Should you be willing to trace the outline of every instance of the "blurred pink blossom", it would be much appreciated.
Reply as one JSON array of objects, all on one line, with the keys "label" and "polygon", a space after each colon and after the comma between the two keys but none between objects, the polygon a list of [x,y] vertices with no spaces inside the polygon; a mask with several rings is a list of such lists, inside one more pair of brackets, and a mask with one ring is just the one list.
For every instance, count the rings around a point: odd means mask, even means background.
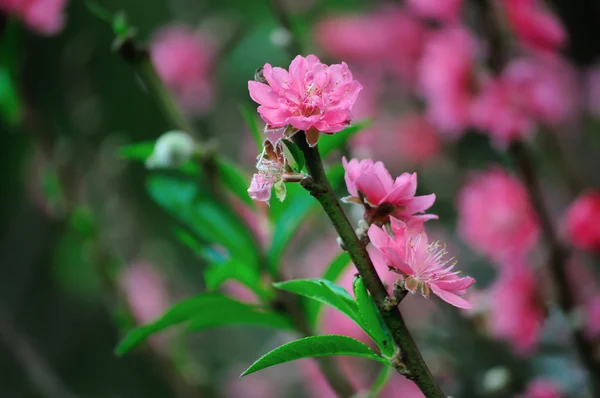
[{"label": "blurred pink blossom", "polygon": [[324,19],[318,25],[315,31],[316,39],[321,48],[330,55],[336,58],[367,65],[372,69],[378,69],[382,68],[396,72],[403,81],[411,84],[416,72],[417,65],[426,39],[428,30],[423,24],[401,8],[393,6],[387,6],[370,14],[352,15],[340,15]]},{"label": "blurred pink blossom", "polygon": [[558,57],[525,57],[513,60],[507,66],[503,74],[517,92],[523,96],[522,103],[531,116],[541,122],[551,125],[565,123],[572,119],[578,105],[578,94],[577,79],[574,70],[566,61]]},{"label": "blurred pink blossom", "polygon": [[526,99],[518,86],[504,77],[489,81],[485,83],[477,97],[473,102],[471,109],[471,123],[484,133],[489,134],[493,142],[500,147],[505,147],[514,141],[523,139],[533,134],[535,126],[532,116],[526,109]]},{"label": "blurred pink blossom", "polygon": [[0,0],[0,9],[8,13],[12,14],[21,19],[32,29],[37,32],[46,35],[53,35],[59,32],[64,27],[64,13],[68,0]]},{"label": "blurred pink blossom", "polygon": [[597,293],[596,295],[588,300],[584,303],[585,323],[585,332],[589,339],[600,339],[600,293]]},{"label": "blurred pink blossom", "polygon": [[215,51],[209,37],[184,25],[169,25],[156,32],[152,38],[150,52],[152,61],[160,77],[168,88],[174,95],[185,112],[191,115],[200,115],[209,110],[213,100],[213,89],[211,79],[211,70],[213,66]]},{"label": "blurred pink blossom", "polygon": [[136,263],[126,268],[120,277],[120,285],[127,298],[132,314],[140,325],[152,322],[162,315],[167,309],[169,305],[169,297],[167,292],[161,275],[150,266],[144,263]]},{"label": "blurred pink blossom", "polygon": [[405,288],[412,293],[419,291],[425,297],[429,297],[430,291],[448,303],[459,308],[468,309],[472,306],[464,299],[460,297],[466,294],[466,290],[476,281],[470,277],[458,277],[459,271],[452,271],[456,263],[452,258],[448,260],[446,250],[437,242],[429,243],[427,236],[424,231],[415,233],[408,225],[394,218],[390,218],[391,228],[394,236],[389,235],[385,229],[372,225],[369,230],[369,237],[374,247],[381,251],[387,265],[403,276]]},{"label": "blurred pink blossom", "polygon": [[539,225],[525,188],[519,180],[498,167],[487,171],[473,174],[459,192],[457,201],[458,215],[458,229],[464,241],[477,251],[497,261],[511,257],[524,255],[536,244],[539,233]]},{"label": "blurred pink blossom", "polygon": [[399,141],[399,151],[402,157],[408,161],[415,164],[424,164],[441,152],[442,148],[440,140],[436,130],[428,119],[418,114],[412,114],[404,117],[395,125]]},{"label": "blurred pink blossom", "polygon": [[538,0],[503,0],[503,4],[505,8],[507,19],[516,36],[526,48],[544,52],[552,52],[561,48],[565,43],[567,38],[566,33],[559,19],[555,17],[552,13],[545,9],[543,3]]},{"label": "blurred pink blossom", "polygon": [[427,102],[427,114],[434,125],[444,134],[450,138],[454,138],[460,135],[468,125],[469,120],[475,57],[476,53],[476,41],[469,31],[461,27],[453,27],[437,31],[426,44],[420,66],[420,78],[422,93]]},{"label": "blurred pink blossom", "polygon": [[555,384],[555,382],[549,379],[543,379],[539,378],[541,379],[536,379],[530,382],[525,393],[520,398],[561,398],[562,396],[560,388]]},{"label": "blurred pink blossom", "polygon": [[420,196],[415,196],[417,185],[417,173],[404,173],[394,180],[385,167],[382,162],[374,162],[370,159],[359,161],[353,158],[349,163],[344,156],[342,160],[345,171],[345,180],[350,197],[343,198],[347,202],[365,205],[369,207],[365,213],[365,219],[372,221],[382,221],[378,218],[386,219],[389,215],[405,220],[412,218],[425,219],[438,218],[433,215],[415,215],[415,213],[423,213],[432,206],[435,200],[435,194]]},{"label": "blurred pink blossom", "polygon": [[446,22],[455,22],[459,20],[463,1],[461,0],[447,0],[443,1],[437,0],[408,0],[407,5],[411,11],[420,17],[434,19]]},{"label": "blurred pink blossom", "polygon": [[592,191],[583,194],[576,199],[569,207],[564,218],[564,223],[568,239],[571,244],[577,248],[587,250],[600,250],[600,191]]},{"label": "blurred pink blossom", "polygon": [[248,83],[250,95],[254,101],[260,104],[257,111],[270,128],[279,128],[290,125],[299,130],[305,130],[308,143],[312,146],[316,145],[320,132],[330,134],[336,133],[347,127],[352,118],[351,110],[362,88],[361,84],[354,80],[348,67],[345,63],[328,66],[320,62],[316,56],[308,55],[307,57],[297,56],[290,65],[289,72],[284,69],[265,64],[263,74],[268,84],[252,81]]},{"label": "blurred pink blossom", "polygon": [[488,326],[495,337],[507,340],[512,346],[516,353],[523,355],[529,354],[536,347],[545,318],[545,308],[537,290],[536,278],[531,270],[526,265],[518,261],[513,261],[502,266],[499,277],[491,288],[489,300],[489,311]]}]

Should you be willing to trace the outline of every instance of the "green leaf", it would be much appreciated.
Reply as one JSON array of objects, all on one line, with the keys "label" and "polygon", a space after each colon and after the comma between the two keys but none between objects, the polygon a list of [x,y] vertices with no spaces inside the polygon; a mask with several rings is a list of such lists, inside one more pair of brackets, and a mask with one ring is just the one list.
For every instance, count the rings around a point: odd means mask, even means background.
[{"label": "green leaf", "polygon": [[120,147],[118,151],[120,157],[127,159],[133,160],[144,161],[152,154],[154,148],[155,142],[153,141],[144,141],[127,145]]},{"label": "green leaf", "polygon": [[387,361],[376,354],[367,346],[359,341],[346,336],[336,335],[322,335],[320,336],[312,336],[293,341],[277,348],[264,355],[251,365],[241,376],[247,375],[272,366],[304,358],[309,358],[327,356],[354,356],[368,358],[388,365]]},{"label": "green leaf", "polygon": [[156,321],[130,331],[115,349],[116,355],[122,355],[133,349],[152,335],[165,329],[185,322],[189,323],[188,330],[196,331],[213,327],[238,324],[252,324],[287,329],[293,328],[289,321],[281,315],[261,310],[259,307],[242,303],[225,296],[214,293],[206,293],[183,301],[175,305]]},{"label": "green leaf", "polygon": [[204,271],[204,275],[207,289],[214,290],[218,289],[223,283],[230,280],[234,280],[240,283],[254,293],[256,296],[264,301],[268,301],[273,298],[274,294],[273,289],[267,290],[260,279],[260,275],[251,267],[233,260],[222,262],[216,262],[209,265]]},{"label": "green leaf", "polygon": [[254,202],[250,197],[247,190],[249,186],[250,178],[243,173],[233,162],[219,157],[218,161],[219,177],[221,182],[239,199],[244,203],[254,208]]},{"label": "green leaf", "polygon": [[360,315],[363,321],[363,328],[384,354],[390,356],[394,354],[394,347],[392,343],[391,337],[380,314],[367,290],[361,277],[357,276],[354,281],[353,288]]},{"label": "green leaf", "polygon": [[289,151],[295,162],[294,170],[299,173],[303,170],[305,164],[305,160],[304,155],[300,148],[290,141],[284,139],[283,142]]},{"label": "green leaf", "polygon": [[[361,320],[357,305],[350,294],[346,290],[330,281],[319,279],[298,279],[273,284],[276,288],[300,295],[307,298],[326,304],[338,310],[343,313],[360,326]],[[315,324],[318,313],[311,313],[306,315],[311,326]]]},{"label": "green leaf", "polygon": [[363,120],[352,125],[337,133],[329,135],[323,134],[319,139],[319,144],[318,144],[320,155],[321,153],[322,158],[326,158],[331,152],[342,147],[352,136],[364,129],[370,126],[371,122],[370,120]]},{"label": "green leaf", "polygon": [[153,200],[202,239],[203,241],[222,245],[228,251],[232,258],[258,269],[258,253],[254,239],[244,222],[226,206],[216,202],[208,192],[201,190],[197,183],[188,179],[156,174],[149,177],[147,183],[147,189]]},{"label": "green leaf", "polygon": [[245,103],[240,105],[240,111],[246,123],[249,128],[256,146],[257,148],[257,153],[261,153],[263,148],[263,143],[266,137],[264,133],[260,129],[257,122],[256,112],[257,111],[247,104]]},{"label": "green leaf", "polygon": [[[286,185],[287,193],[285,202],[280,202],[276,200],[272,200],[270,210],[271,217],[274,221],[274,231],[272,235],[272,241],[268,252],[269,268],[270,272],[275,274],[278,269],[281,257],[288,246],[293,236],[295,236],[300,226],[304,224],[309,214],[319,208],[318,202],[299,184],[288,184]],[[327,172],[328,178],[334,189],[338,189],[344,181],[344,170],[341,164],[331,168]]]},{"label": "green leaf", "polygon": [[9,70],[0,64],[0,115],[2,120],[4,120],[7,125],[16,126],[21,119],[22,115],[21,103],[15,80]]}]

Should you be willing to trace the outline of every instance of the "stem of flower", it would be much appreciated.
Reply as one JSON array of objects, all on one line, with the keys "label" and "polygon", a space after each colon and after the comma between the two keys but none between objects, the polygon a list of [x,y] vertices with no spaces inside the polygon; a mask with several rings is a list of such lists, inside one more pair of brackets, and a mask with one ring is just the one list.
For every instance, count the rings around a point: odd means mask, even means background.
[{"label": "stem of flower", "polygon": [[[549,248],[549,270],[553,281],[555,292],[559,306],[567,318],[575,307],[575,303],[568,284],[566,268],[570,253],[560,242],[553,226],[549,211],[545,205],[539,181],[536,174],[532,157],[530,153],[523,143],[517,142],[510,147],[509,151],[515,159],[525,182],[534,209],[536,209],[544,237]],[[594,397],[600,397],[600,363],[594,356],[594,347],[588,342],[580,328],[571,329],[572,337],[581,361],[585,368],[587,368]]]},{"label": "stem of flower", "polygon": [[386,307],[389,296],[373,265],[365,246],[361,243],[343,210],[326,176],[323,164],[317,147],[311,147],[307,144],[305,133],[301,131],[293,135],[293,140],[305,155],[306,167],[312,179],[309,191],[311,195],[317,199],[327,214],[344,244],[350,256],[388,327],[395,342],[401,351],[403,360],[410,373],[408,377],[416,383],[427,398],[444,398],[445,396],[437,385],[407,328],[399,309]]}]

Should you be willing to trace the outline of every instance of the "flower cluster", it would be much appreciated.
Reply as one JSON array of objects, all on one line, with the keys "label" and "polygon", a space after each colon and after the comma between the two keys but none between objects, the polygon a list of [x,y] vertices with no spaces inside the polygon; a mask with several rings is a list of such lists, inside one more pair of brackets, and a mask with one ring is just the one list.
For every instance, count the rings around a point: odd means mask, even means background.
[{"label": "flower cluster", "polygon": [[285,184],[283,180],[287,165],[285,156],[283,150],[283,144],[279,141],[274,144],[271,141],[265,140],[263,152],[259,155],[257,164],[256,165],[258,173],[254,173],[248,192],[251,198],[257,201],[263,201],[268,203],[271,197],[272,188],[275,189],[277,198],[281,201],[285,200],[286,192]]},{"label": "flower cluster", "polygon": [[429,297],[431,292],[450,304],[460,308],[470,308],[470,304],[461,297],[474,282],[473,277],[459,277],[460,272],[453,270],[456,263],[453,258],[447,258],[447,250],[437,242],[430,243],[424,228],[424,222],[437,216],[422,213],[433,205],[436,195],[415,196],[417,185],[417,174],[404,173],[394,180],[381,162],[374,162],[370,159],[360,161],[353,159],[349,162],[344,158],[345,177],[347,188],[351,196],[346,198],[346,202],[361,204],[365,210],[364,219],[370,226],[368,235],[371,242],[381,255],[371,256],[374,262],[382,261],[393,271],[399,274],[402,286],[411,293],[419,292],[425,297]]}]

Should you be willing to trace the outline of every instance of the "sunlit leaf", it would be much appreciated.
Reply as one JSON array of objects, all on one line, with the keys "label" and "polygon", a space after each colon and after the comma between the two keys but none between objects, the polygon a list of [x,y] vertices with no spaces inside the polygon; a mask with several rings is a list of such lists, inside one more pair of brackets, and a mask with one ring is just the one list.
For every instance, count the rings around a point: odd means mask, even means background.
[{"label": "sunlit leaf", "polygon": [[209,328],[228,325],[243,324],[259,325],[285,329],[292,329],[289,321],[281,315],[263,310],[256,306],[242,303],[220,294],[212,293],[206,293],[183,301],[175,305],[156,321],[130,331],[115,349],[116,355],[122,355],[133,349],[152,335],[170,327],[184,323],[188,323],[188,330],[196,331]]},{"label": "sunlit leaf", "polygon": [[283,345],[264,355],[251,365],[241,376],[247,375],[272,366],[304,358],[308,358],[328,356],[356,356],[371,359],[388,365],[386,360],[382,358],[375,353],[367,346],[359,341],[346,336],[336,335],[322,335],[302,338]]}]

